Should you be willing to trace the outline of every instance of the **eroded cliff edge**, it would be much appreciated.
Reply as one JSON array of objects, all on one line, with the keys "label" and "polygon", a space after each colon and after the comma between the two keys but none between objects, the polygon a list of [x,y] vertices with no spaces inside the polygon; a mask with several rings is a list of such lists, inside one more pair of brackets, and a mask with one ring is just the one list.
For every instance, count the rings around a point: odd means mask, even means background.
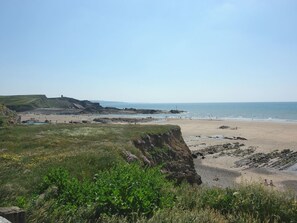
[{"label": "eroded cliff edge", "polygon": [[142,160],[148,165],[152,166],[161,165],[164,172],[168,177],[170,179],[176,180],[177,183],[180,183],[185,180],[191,184],[202,184],[201,177],[197,173],[195,169],[193,159],[191,153],[182,136],[181,130],[179,126],[174,126],[171,130],[165,133],[159,134],[145,134],[140,138],[142,139],[134,140],[134,144],[142,153]]}]

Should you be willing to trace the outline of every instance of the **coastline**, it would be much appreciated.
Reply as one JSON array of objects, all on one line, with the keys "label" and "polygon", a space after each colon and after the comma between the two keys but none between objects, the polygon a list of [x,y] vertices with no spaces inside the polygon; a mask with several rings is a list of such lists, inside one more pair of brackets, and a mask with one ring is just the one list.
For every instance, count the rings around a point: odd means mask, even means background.
[{"label": "coastline", "polygon": [[[154,120],[151,122],[136,122],[143,124],[154,124],[161,125],[166,124],[179,125],[186,143],[192,152],[202,150],[210,146],[218,146],[230,143],[231,144],[237,143],[244,144],[242,150],[253,148],[255,153],[270,153],[276,150],[281,151],[285,149],[289,149],[293,152],[297,152],[297,123],[293,122],[283,122],[247,120],[204,119],[167,118],[167,119]],[[203,183],[210,186],[229,187],[241,182],[248,183],[254,182],[259,183],[263,183],[265,179],[272,180],[275,188],[281,190],[288,189],[297,191],[297,169],[292,171],[280,170],[261,166],[257,168],[243,166],[236,167],[235,162],[245,157],[237,157],[232,154],[226,155],[211,155],[206,155],[204,159],[200,157],[194,159],[197,173],[201,175]],[[94,118],[105,117],[91,114],[73,115],[55,115],[33,114],[21,114],[23,120],[35,119],[42,122],[49,120],[53,123],[81,123],[85,122],[92,123]],[[112,122],[115,123],[124,123],[122,122]],[[125,122],[131,124],[133,122]],[[227,128],[219,128],[223,126]],[[114,119],[114,116],[109,117]],[[136,117],[131,116],[132,119]],[[241,140],[242,138],[247,140]]]}]

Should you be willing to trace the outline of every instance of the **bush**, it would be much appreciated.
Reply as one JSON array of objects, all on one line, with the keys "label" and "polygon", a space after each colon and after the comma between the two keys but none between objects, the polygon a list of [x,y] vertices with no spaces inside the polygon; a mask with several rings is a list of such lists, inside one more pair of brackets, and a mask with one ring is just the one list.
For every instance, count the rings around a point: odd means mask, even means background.
[{"label": "bush", "polygon": [[126,216],[135,213],[139,213],[147,216],[152,214],[156,210],[160,208],[169,207],[173,206],[174,197],[170,192],[170,188],[173,188],[173,185],[167,181],[158,168],[148,168],[144,169],[137,165],[121,165],[123,166],[118,166],[109,171],[100,172],[96,177],[96,191],[98,193],[96,198],[100,205],[97,206],[99,213],[105,213],[122,215]]},{"label": "bush", "polygon": [[59,221],[71,221],[75,219],[75,221],[90,219],[94,220],[99,218],[103,214],[110,216],[115,215],[127,217],[131,219],[141,216],[151,216],[157,209],[172,207],[174,204],[174,196],[171,192],[173,184],[166,180],[159,168],[143,168],[135,164],[130,165],[126,164],[116,166],[108,170],[103,171],[96,174],[93,181],[85,181],[81,182],[77,179],[70,176],[67,170],[61,168],[50,171],[43,179],[39,193],[47,191],[52,187],[57,187],[56,193],[49,193],[46,197],[48,203],[50,203],[48,212],[53,214],[50,216],[43,216],[44,219],[39,216],[34,216],[35,220],[48,221],[52,220]]}]

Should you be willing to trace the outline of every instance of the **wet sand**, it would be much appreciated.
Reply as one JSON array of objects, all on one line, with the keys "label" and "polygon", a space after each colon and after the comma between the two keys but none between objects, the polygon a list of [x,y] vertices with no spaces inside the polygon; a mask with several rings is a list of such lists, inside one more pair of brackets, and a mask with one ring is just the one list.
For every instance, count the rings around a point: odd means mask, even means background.
[{"label": "wet sand", "polygon": [[223,187],[221,188],[234,187],[236,184],[235,179],[241,175],[239,172],[231,170],[203,165],[199,159],[195,159],[194,161],[196,172],[200,175],[203,182],[202,185],[208,186]]}]

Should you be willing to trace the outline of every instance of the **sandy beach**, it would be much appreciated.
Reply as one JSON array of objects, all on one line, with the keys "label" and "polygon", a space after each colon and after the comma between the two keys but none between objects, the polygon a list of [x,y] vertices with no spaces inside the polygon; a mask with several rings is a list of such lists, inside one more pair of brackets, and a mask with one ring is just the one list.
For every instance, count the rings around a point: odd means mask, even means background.
[{"label": "sandy beach", "polygon": [[[270,122],[227,120],[201,120],[179,119],[168,119],[158,122],[153,122],[157,124],[165,124],[180,125],[184,139],[191,151],[195,152],[203,151],[211,146],[238,145],[241,151],[245,151],[252,150],[251,154],[241,155],[237,156],[231,153],[224,153],[206,154],[205,156],[194,159],[197,173],[202,177],[204,184],[212,186],[225,187],[230,187],[242,182],[248,183],[253,182],[263,183],[266,178],[268,183],[272,180],[275,189],[289,189],[297,191],[297,164],[288,169],[282,170],[278,168],[270,168],[266,166],[260,165],[256,167],[252,166],[239,166],[235,165],[236,161],[240,160],[253,154],[262,153],[266,154],[271,153],[276,150],[281,151],[285,149],[289,149],[293,152],[297,152],[297,123],[281,122]],[[94,118],[98,118],[98,115],[54,115],[22,114],[22,121],[25,120],[35,119],[42,122],[49,120],[53,123],[59,123],[80,122],[85,121],[92,122]]]},{"label": "sandy beach", "polygon": [[[198,151],[211,146],[221,145],[229,143],[233,144],[238,143],[242,144],[242,151],[252,147],[255,151],[252,153],[269,153],[277,150],[281,151],[289,148],[292,152],[297,151],[297,123],[264,122],[254,121],[206,120],[170,119],[163,123],[172,124],[180,126],[183,134],[184,139],[191,151]],[[297,191],[297,168],[291,168],[291,171],[274,169],[260,166],[256,168],[242,167],[236,167],[235,162],[243,158],[235,156],[231,154],[227,155],[205,155],[203,159],[199,157],[195,159],[196,170],[202,177],[203,182],[208,185],[225,187],[232,186],[237,183],[244,182],[246,183],[255,182],[263,183],[266,178],[269,184],[272,179],[273,187],[281,190],[286,188]]]}]

